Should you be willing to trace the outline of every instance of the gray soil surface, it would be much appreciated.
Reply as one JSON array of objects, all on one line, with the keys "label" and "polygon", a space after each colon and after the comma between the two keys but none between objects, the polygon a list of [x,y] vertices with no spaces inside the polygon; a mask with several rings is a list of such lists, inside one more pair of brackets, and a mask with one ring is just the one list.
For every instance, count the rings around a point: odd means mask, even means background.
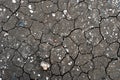
[{"label": "gray soil surface", "polygon": [[120,0],[0,0],[0,80],[120,80]]}]

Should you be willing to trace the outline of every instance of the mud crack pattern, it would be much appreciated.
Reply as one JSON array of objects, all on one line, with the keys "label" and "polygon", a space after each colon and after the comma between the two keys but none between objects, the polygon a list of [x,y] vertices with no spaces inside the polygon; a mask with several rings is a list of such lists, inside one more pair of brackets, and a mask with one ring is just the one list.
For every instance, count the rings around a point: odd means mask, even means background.
[{"label": "mud crack pattern", "polygon": [[0,0],[0,80],[120,80],[120,0]]}]

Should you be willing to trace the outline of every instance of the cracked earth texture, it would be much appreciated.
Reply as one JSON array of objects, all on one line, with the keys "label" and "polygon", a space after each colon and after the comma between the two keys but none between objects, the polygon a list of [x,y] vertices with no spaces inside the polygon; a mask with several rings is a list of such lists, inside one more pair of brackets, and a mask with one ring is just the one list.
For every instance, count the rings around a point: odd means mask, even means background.
[{"label": "cracked earth texture", "polygon": [[0,0],[0,80],[120,80],[120,0]]}]

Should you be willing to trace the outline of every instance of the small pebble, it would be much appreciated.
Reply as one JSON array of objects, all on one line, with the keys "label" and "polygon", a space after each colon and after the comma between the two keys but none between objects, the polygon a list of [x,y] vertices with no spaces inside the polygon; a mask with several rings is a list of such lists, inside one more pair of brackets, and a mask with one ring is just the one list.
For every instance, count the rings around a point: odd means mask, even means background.
[{"label": "small pebble", "polygon": [[26,24],[22,21],[21,20],[18,24],[19,27],[24,27],[25,25]]},{"label": "small pebble", "polygon": [[12,0],[12,3],[16,3],[16,0]]},{"label": "small pebble", "polygon": [[42,61],[40,65],[43,69],[43,70],[47,70],[50,66],[50,64],[44,61]]}]

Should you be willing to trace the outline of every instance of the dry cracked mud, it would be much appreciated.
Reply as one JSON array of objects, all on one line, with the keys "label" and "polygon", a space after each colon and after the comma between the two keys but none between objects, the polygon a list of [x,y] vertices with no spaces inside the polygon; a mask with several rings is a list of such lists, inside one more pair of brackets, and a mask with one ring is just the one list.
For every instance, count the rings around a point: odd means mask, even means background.
[{"label": "dry cracked mud", "polygon": [[0,0],[0,80],[120,80],[120,0]]}]

